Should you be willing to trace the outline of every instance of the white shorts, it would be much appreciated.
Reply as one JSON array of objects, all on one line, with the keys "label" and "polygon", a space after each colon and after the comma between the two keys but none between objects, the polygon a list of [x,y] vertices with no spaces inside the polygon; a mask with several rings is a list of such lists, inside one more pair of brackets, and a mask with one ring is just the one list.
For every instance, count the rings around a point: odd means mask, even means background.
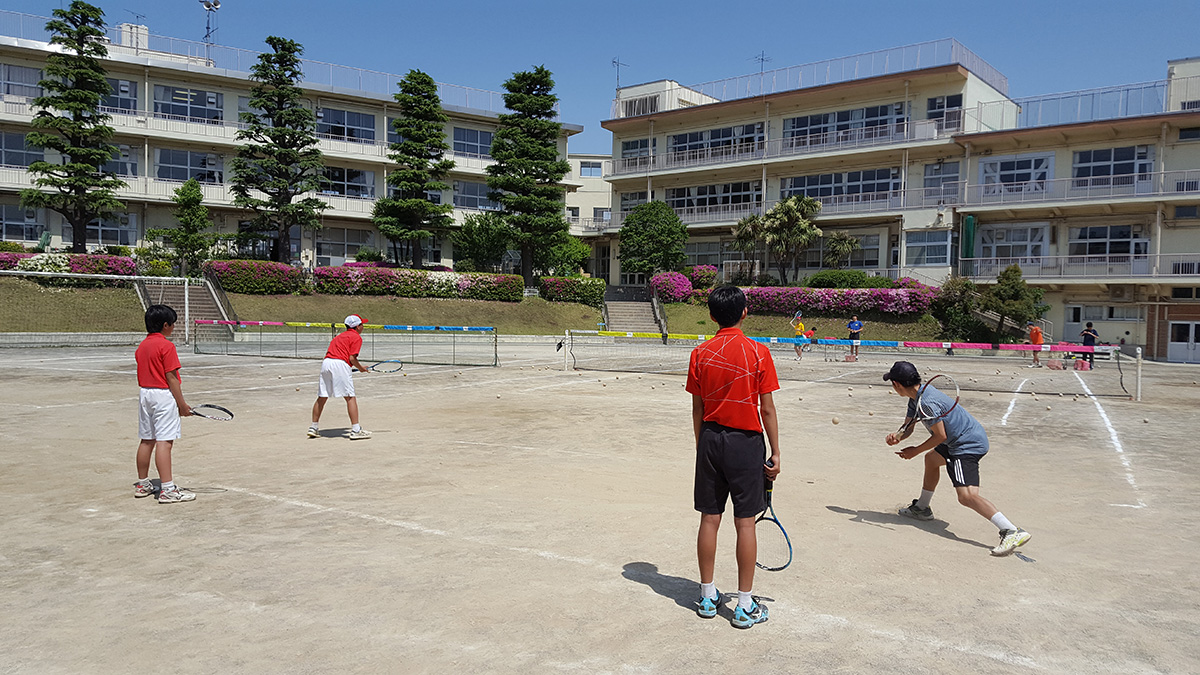
[{"label": "white shorts", "polygon": [[355,397],[351,366],[343,360],[331,358],[325,358],[322,363],[318,387],[318,397]]},{"label": "white shorts", "polygon": [[169,389],[141,388],[139,399],[139,438],[143,440],[172,441],[181,437],[181,420],[176,401]]}]

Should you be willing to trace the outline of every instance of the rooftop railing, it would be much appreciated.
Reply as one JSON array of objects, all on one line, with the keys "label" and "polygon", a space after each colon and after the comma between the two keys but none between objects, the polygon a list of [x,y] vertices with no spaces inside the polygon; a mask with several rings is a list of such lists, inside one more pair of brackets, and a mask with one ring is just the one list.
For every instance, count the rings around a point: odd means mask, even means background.
[{"label": "rooftop railing", "polygon": [[1016,264],[1021,268],[1023,277],[1030,279],[1072,279],[1195,276],[1200,276],[1200,253],[1159,255],[1149,254],[1008,257],[986,258],[964,258],[959,260],[959,272],[963,276],[986,281],[995,279],[999,273],[1011,265]]}]

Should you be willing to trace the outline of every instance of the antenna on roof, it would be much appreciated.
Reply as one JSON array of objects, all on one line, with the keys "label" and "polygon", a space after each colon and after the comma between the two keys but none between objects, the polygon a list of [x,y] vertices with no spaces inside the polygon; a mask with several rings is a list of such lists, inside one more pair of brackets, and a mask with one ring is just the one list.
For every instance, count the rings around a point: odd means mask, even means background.
[{"label": "antenna on roof", "polygon": [[764,82],[765,68],[765,64],[773,59],[766,55],[765,51],[763,51],[751,58],[760,64],[760,94],[765,95]]},{"label": "antenna on roof", "polygon": [[125,11],[133,15],[135,19],[139,25],[145,25],[146,14],[139,13],[132,10],[125,9]]},{"label": "antenna on roof", "polygon": [[616,87],[619,91],[620,87],[620,67],[628,67],[630,66],[619,61],[619,57],[614,57],[611,62],[616,72]]},{"label": "antenna on roof", "polygon": [[[147,15],[126,9],[125,11],[132,14],[138,26],[146,26],[145,20]],[[131,32],[133,38],[135,53],[137,53],[140,49],[140,44],[141,30],[132,30]]]},{"label": "antenna on roof", "polygon": [[206,13],[206,31],[203,40],[206,46],[205,49],[206,53],[205,58],[211,65],[211,46],[214,44],[213,37],[219,28],[213,28],[214,19],[217,10],[221,9],[221,4],[220,0],[199,0]]}]

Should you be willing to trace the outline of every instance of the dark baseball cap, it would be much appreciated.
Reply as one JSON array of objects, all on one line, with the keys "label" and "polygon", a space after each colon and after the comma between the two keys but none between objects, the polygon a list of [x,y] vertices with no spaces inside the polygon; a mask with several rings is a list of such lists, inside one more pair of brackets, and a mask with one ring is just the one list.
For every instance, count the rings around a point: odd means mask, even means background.
[{"label": "dark baseball cap", "polygon": [[903,386],[913,386],[919,383],[921,378],[916,368],[912,363],[905,361],[898,361],[894,363],[889,372],[883,375],[883,381],[893,381]]}]

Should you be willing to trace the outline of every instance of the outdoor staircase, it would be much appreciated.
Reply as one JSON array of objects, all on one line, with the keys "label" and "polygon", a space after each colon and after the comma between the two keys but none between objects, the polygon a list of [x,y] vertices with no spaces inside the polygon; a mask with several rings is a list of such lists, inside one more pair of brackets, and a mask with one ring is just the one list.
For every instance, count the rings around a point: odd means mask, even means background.
[{"label": "outdoor staircase", "polygon": [[605,298],[605,316],[606,330],[611,331],[661,334],[666,331],[665,322],[661,317],[655,305],[652,294],[647,286],[611,286],[606,289]]},{"label": "outdoor staircase", "polygon": [[[187,297],[186,302],[190,320],[229,320],[209,282],[198,278],[187,285]],[[185,288],[181,283],[173,282],[157,283],[153,281],[143,281],[138,284],[137,290],[144,309],[153,304],[165,304],[175,309],[181,323],[184,318],[185,296]],[[227,325],[193,325],[190,330],[195,330],[191,336],[193,340],[211,341],[232,339],[232,328]],[[173,341],[182,342],[185,332],[180,324],[172,337]]]}]

